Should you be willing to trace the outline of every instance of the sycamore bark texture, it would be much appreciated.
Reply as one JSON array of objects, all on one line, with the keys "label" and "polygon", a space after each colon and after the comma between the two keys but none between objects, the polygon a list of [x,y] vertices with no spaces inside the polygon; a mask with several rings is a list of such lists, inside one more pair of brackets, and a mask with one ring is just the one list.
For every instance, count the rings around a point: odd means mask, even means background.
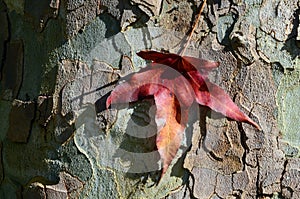
[{"label": "sycamore bark texture", "polygon": [[155,106],[148,100],[107,110],[104,102],[119,79],[147,64],[135,54],[140,50],[148,49],[161,50],[177,53],[191,28],[203,1],[189,0],[100,0],[0,0],[0,198],[6,199],[21,198],[172,198],[214,198],[300,198],[300,102],[300,2],[296,0],[208,0],[198,26],[185,54],[222,63],[210,76],[210,80],[225,89],[241,109],[260,125],[261,132],[248,125],[231,121],[202,107],[197,108],[191,112],[189,124],[179,151],[163,179],[157,184],[161,167],[155,145],[156,128],[154,118]]}]

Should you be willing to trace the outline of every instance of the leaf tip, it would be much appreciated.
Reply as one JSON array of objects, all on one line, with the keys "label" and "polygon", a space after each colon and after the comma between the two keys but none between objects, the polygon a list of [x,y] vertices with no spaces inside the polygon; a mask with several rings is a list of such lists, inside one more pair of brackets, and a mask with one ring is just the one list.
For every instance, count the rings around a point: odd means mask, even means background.
[{"label": "leaf tip", "polygon": [[250,124],[256,128],[257,130],[261,131],[262,129],[261,128],[257,123],[250,119],[249,125]]},{"label": "leaf tip", "polygon": [[159,178],[157,182],[158,185],[162,180],[162,179],[166,173],[169,166],[170,165],[167,165],[163,164],[163,168],[161,170]]},{"label": "leaf tip", "polygon": [[241,121],[249,124],[256,128],[257,130],[261,131],[262,130],[260,126],[246,115],[244,113],[245,117],[245,120],[243,121]]},{"label": "leaf tip", "polygon": [[215,69],[213,68],[218,68],[219,67],[221,62],[217,61],[207,61],[207,64],[208,68]]},{"label": "leaf tip", "polygon": [[143,55],[146,55],[144,54],[148,52],[146,50],[142,50],[136,53],[136,54],[142,58],[143,58]]}]

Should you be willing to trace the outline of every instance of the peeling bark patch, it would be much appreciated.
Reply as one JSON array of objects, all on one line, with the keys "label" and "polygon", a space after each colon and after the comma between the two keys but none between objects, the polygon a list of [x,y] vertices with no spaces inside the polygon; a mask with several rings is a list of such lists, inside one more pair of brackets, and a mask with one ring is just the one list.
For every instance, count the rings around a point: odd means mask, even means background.
[{"label": "peeling bark patch", "polygon": [[300,113],[300,109],[298,104],[298,100],[300,97],[300,86],[299,79],[300,75],[299,71],[288,71],[283,77],[279,86],[276,98],[277,98],[277,103],[279,107],[278,112],[278,122],[279,126],[282,131],[282,140],[299,149],[300,136],[299,135],[300,126],[296,125],[299,121]]},{"label": "peeling bark patch", "polygon": [[32,124],[35,114],[35,103],[33,102],[25,102],[18,100],[14,100],[12,104],[13,105],[9,116],[9,128],[7,134],[7,138],[12,141],[15,142],[23,143],[27,143],[31,130]]},{"label": "peeling bark patch", "polygon": [[271,194],[275,192],[280,192],[280,180],[282,172],[284,169],[284,161],[285,161],[283,152],[282,151],[273,149],[265,149],[263,155],[259,156],[259,183],[261,190],[263,194]]},{"label": "peeling bark patch", "polygon": [[249,184],[249,180],[248,175],[246,171],[242,171],[244,172],[240,172],[233,174],[233,189],[236,190],[245,190],[248,184]]},{"label": "peeling bark patch", "polygon": [[142,10],[149,16],[158,15],[161,8],[161,6],[162,0],[147,0],[149,1],[141,0],[132,0],[132,2],[138,4],[141,10]]},{"label": "peeling bark patch", "polygon": [[67,190],[65,186],[65,184],[60,181],[60,183],[57,183],[59,184],[48,186],[50,185],[46,185],[45,194],[46,192],[46,198],[68,198],[68,195]]},{"label": "peeling bark patch", "polygon": [[243,61],[247,65],[252,63],[256,60],[258,60],[258,56],[255,51],[256,44],[255,41],[254,33],[252,33],[256,31],[254,28],[249,28],[249,32],[245,33],[239,32],[235,32],[230,35],[230,40],[231,46],[235,51],[238,58]]},{"label": "peeling bark patch", "polygon": [[83,184],[78,178],[71,175],[67,173],[63,172],[61,172],[60,175],[60,181],[62,181],[65,185],[65,186],[69,193],[76,191],[77,191],[83,188]]},{"label": "peeling bark patch", "polygon": [[263,2],[260,12],[260,17],[261,29],[272,36],[272,37],[276,39],[276,40],[283,41],[287,40],[289,35],[291,34],[293,27],[294,12],[295,12],[298,6],[297,5],[298,0],[282,0],[270,1],[271,0]]},{"label": "peeling bark patch", "polygon": [[225,198],[232,193],[233,189],[232,184],[232,176],[230,175],[225,175],[219,174],[217,177],[216,190],[215,190],[219,197],[220,196],[221,198]]},{"label": "peeling bark patch", "polygon": [[[286,43],[282,42],[278,42],[275,40],[269,35],[258,29],[257,34],[257,50],[261,58],[268,63],[272,63],[277,62],[281,64],[285,69],[295,68],[299,68],[299,62],[300,58],[299,57],[295,57],[291,54],[293,54],[300,51],[296,48],[292,49],[288,47]],[[290,55],[289,51],[292,52]]]},{"label": "peeling bark patch", "polygon": [[59,176],[60,177],[60,181],[56,184],[52,185],[45,185],[38,182],[31,183],[29,186],[25,187],[24,191],[22,193],[22,198],[35,198],[44,199],[51,198],[55,199],[64,198],[78,198],[78,193],[83,187],[83,183],[76,178],[67,173],[63,172],[61,172]]},{"label": "peeling bark patch", "polygon": [[91,22],[94,18],[95,19],[98,14],[100,14],[100,0],[77,1],[73,0],[68,0],[66,4],[66,12],[67,10],[66,19],[66,34],[68,38],[69,38],[77,34],[79,30],[84,29],[84,26]]},{"label": "peeling bark patch", "polygon": [[112,67],[107,64],[103,62],[93,60],[94,62],[90,69],[86,64],[82,63],[79,68],[75,78],[73,81],[65,85],[62,91],[62,108],[61,112],[63,116],[64,115],[72,111],[77,111],[85,105],[89,103],[94,103],[100,98],[110,91],[112,87],[111,82],[117,80],[117,74],[115,74]]},{"label": "peeling bark patch", "polygon": [[2,96],[7,99],[9,100],[17,97],[20,88],[22,83],[23,77],[23,56],[24,51],[23,47],[23,43],[20,39],[19,41],[15,41],[8,43],[7,48],[6,54],[6,58],[3,70],[2,89]]},{"label": "peeling bark patch", "polygon": [[165,8],[162,14],[161,15],[160,23],[159,24],[165,28],[168,29],[184,33],[187,33],[190,29],[191,24],[193,15],[193,11],[190,9],[191,5],[189,2],[185,1],[181,1],[178,3],[174,3],[172,8],[169,7],[170,10],[166,10],[169,8]]},{"label": "peeling bark patch", "polygon": [[287,198],[299,198],[300,194],[300,159],[289,159],[286,166],[286,171],[283,176],[282,183],[283,191],[282,189],[283,195]]},{"label": "peeling bark patch", "polygon": [[193,169],[192,173],[195,179],[194,190],[194,196],[198,198],[210,198],[211,195],[213,195],[215,188],[216,180],[217,176],[217,172],[209,169],[200,168],[197,168]]},{"label": "peeling bark patch", "polygon": [[61,172],[60,175],[60,180],[58,184],[54,185],[46,185],[45,187],[45,191],[47,198],[70,198],[70,196],[72,196],[71,198],[76,198],[74,192],[78,191],[83,188],[83,185],[81,181],[67,173],[63,172]]}]

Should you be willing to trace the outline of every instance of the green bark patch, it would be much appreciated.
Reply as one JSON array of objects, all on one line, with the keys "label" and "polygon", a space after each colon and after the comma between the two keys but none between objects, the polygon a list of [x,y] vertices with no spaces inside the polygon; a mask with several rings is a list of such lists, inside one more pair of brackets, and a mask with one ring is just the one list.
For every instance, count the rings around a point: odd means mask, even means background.
[{"label": "green bark patch", "polygon": [[299,137],[300,128],[299,124],[300,112],[299,102],[300,96],[300,81],[299,79],[300,75],[299,71],[287,71],[282,79],[278,89],[277,98],[277,103],[279,107],[278,123],[280,128],[282,132],[282,139],[290,144],[295,147],[300,148],[300,135]]}]

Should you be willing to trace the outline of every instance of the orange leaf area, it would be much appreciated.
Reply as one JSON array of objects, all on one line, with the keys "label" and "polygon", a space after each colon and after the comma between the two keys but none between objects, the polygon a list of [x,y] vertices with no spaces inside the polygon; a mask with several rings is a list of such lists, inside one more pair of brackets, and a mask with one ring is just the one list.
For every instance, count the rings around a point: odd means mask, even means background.
[{"label": "orange leaf area", "polygon": [[163,161],[163,166],[162,175],[165,173],[172,160],[176,154],[181,142],[183,134],[185,128],[185,124],[181,124],[181,121],[177,121],[180,119],[180,110],[178,110],[178,104],[174,95],[174,94],[167,89],[163,89],[154,95],[157,111],[155,119],[158,126],[159,133],[156,139],[156,144],[160,155]]}]

